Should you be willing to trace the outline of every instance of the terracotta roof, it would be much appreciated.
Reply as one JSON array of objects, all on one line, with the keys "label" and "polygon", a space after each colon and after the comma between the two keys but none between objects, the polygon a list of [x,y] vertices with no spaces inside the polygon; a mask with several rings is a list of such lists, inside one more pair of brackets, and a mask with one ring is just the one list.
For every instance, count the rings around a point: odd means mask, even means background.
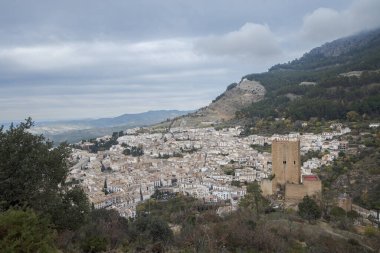
[{"label": "terracotta roof", "polygon": [[319,180],[318,176],[314,175],[303,175],[303,180],[310,181],[318,181]]}]

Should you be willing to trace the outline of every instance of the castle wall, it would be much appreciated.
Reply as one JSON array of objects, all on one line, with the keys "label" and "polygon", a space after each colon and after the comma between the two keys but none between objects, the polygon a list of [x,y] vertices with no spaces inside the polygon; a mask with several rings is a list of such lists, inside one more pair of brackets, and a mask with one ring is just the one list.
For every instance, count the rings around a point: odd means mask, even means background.
[{"label": "castle wall", "polygon": [[301,184],[286,184],[285,189],[285,200],[288,204],[295,203],[299,203],[301,200],[302,202],[303,197],[307,195],[308,191],[307,187]]},{"label": "castle wall", "polygon": [[321,181],[318,179],[316,180],[310,181],[306,181],[305,180],[303,184],[286,184],[285,187],[285,200],[288,206],[290,206],[293,204],[297,204],[302,201],[303,197],[307,195],[310,196],[318,195],[321,193],[322,187]]},{"label": "castle wall", "polygon": [[306,188],[306,191],[307,195],[311,196],[320,194],[322,190],[322,182],[318,179],[319,180],[307,181],[309,180],[304,180],[303,184]]}]

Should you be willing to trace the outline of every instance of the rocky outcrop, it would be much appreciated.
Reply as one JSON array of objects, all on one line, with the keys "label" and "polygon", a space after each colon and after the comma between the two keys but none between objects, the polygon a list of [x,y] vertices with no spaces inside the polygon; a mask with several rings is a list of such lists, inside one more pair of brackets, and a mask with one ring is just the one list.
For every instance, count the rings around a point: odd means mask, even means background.
[{"label": "rocky outcrop", "polygon": [[259,101],[264,98],[266,91],[264,87],[258,82],[245,79],[238,84],[231,86],[208,106],[202,108],[193,113],[175,119],[172,123],[172,127],[186,126],[187,127],[199,127],[206,126],[230,120],[235,117],[235,112],[251,104]]}]

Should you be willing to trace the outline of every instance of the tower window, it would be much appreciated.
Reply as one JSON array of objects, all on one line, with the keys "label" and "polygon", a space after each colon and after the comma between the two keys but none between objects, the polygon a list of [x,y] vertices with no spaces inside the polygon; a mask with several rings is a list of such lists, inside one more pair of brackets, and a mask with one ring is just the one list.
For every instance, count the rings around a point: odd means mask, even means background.
[{"label": "tower window", "polygon": [[283,164],[286,164],[286,161],[284,159]]},{"label": "tower window", "polygon": [[296,161],[294,161],[294,164],[296,164]]}]

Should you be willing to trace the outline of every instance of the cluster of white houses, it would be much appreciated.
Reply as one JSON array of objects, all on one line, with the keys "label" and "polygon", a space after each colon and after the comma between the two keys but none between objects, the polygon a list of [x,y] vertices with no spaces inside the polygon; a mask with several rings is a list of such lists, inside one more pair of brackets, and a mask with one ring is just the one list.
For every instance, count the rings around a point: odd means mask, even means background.
[{"label": "cluster of white houses", "polygon": [[[77,163],[71,170],[69,179],[78,182],[84,188],[95,208],[114,208],[122,215],[128,217],[135,217],[137,204],[149,198],[158,189],[190,195],[208,202],[229,201],[234,208],[240,199],[246,194],[246,186],[239,186],[236,182],[244,182],[261,181],[272,175],[272,155],[268,152],[259,152],[250,145],[271,145],[273,141],[279,138],[296,138],[299,142],[299,153],[303,154],[311,150],[326,151],[321,159],[315,158],[307,161],[302,165],[299,161],[300,174],[298,178],[302,180],[301,175],[311,175],[312,170],[329,163],[336,157],[343,147],[348,148],[346,144],[339,141],[337,137],[351,131],[343,126],[334,126],[334,131],[320,134],[302,134],[295,133],[284,136],[276,135],[269,137],[255,135],[240,137],[241,128],[237,127],[217,131],[213,128],[201,128],[197,129],[183,128],[175,128],[166,133],[143,133],[139,134],[134,130],[128,130],[127,134],[118,138],[118,145],[112,146],[109,150],[100,152],[96,154],[83,150],[75,149],[71,159]],[[134,157],[130,155],[124,155],[123,151],[127,145],[142,147],[144,152],[142,156]],[[88,148],[89,143],[84,143]]]}]

